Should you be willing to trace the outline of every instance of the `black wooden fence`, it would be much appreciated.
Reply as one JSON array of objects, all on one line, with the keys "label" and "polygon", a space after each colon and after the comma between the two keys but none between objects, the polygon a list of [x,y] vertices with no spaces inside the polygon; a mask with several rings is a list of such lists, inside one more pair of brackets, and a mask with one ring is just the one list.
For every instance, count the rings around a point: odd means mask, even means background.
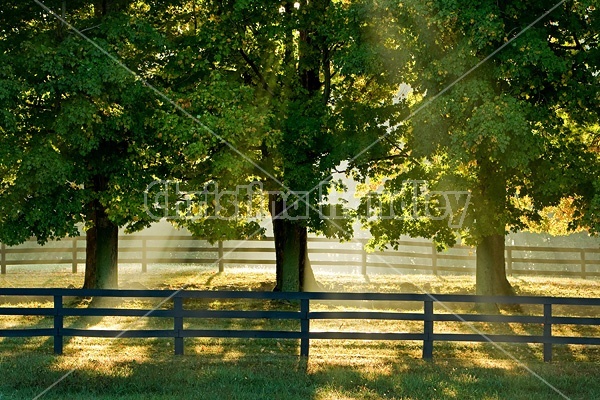
[{"label": "black wooden fence", "polygon": [[[174,338],[174,351],[176,355],[184,354],[184,338],[259,338],[300,339],[300,356],[308,356],[310,341],[322,339],[383,340],[410,340],[423,342],[423,358],[432,359],[434,342],[482,342],[537,343],[543,344],[544,361],[552,361],[552,345],[560,344],[600,345],[600,337],[556,336],[552,334],[552,326],[563,324],[582,326],[600,326],[600,317],[575,317],[553,316],[553,305],[590,306],[600,306],[600,298],[574,298],[522,296],[516,297],[460,295],[447,295],[370,293],[292,293],[225,291],[115,290],[47,289],[4,288],[0,290],[0,299],[7,300],[20,296],[46,296],[53,299],[53,308],[34,308],[0,307],[0,315],[27,316],[52,316],[54,321],[53,328],[7,329],[0,330],[0,337],[53,337],[55,355],[63,352],[63,337],[154,338],[165,337]],[[396,333],[332,331],[320,332],[310,330],[311,321],[330,319],[409,320],[423,322],[423,331],[417,333],[395,332]],[[170,318],[173,322],[173,329],[103,330],[76,329],[63,326],[64,318],[75,316],[117,316],[145,318],[150,317]],[[183,299],[242,299],[265,300],[283,300],[299,302],[299,311],[245,310],[194,310],[184,308]],[[543,326],[543,335],[514,335],[466,333],[435,333],[435,325],[437,321],[515,323]],[[300,320],[300,330],[251,330],[185,329],[184,319],[204,319],[245,319]],[[471,313],[455,314],[434,312],[435,302],[450,303],[489,303],[542,305],[543,315],[504,315]],[[129,298],[152,298],[170,300],[164,304],[173,304],[171,309],[80,308],[64,307],[64,297],[78,297],[83,296]],[[339,311],[311,311],[311,302],[324,300],[357,301],[413,302],[423,302],[423,312]]]}]

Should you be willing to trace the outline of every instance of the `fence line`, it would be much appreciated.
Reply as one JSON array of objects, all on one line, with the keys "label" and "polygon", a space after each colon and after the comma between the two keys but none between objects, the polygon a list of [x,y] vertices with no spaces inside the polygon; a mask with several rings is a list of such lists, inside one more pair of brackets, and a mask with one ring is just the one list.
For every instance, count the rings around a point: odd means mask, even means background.
[{"label": "fence line", "polygon": [[[312,266],[320,267],[351,267],[363,275],[368,275],[369,270],[391,268],[402,271],[441,274],[474,274],[475,250],[466,246],[457,246],[445,252],[437,252],[434,244],[428,241],[399,241],[399,250],[390,250],[368,253],[364,248],[365,239],[352,243],[340,243],[336,240],[321,238],[308,238]],[[182,235],[171,236],[125,235],[120,237],[119,260],[120,264],[140,264],[142,272],[146,272],[150,264],[202,264],[215,265],[221,273],[227,265],[275,265],[273,239],[248,241],[238,248],[227,247],[228,242],[222,242],[212,245],[205,241]],[[587,278],[600,277],[600,248],[574,248],[522,246],[506,245],[506,267],[508,275],[550,275]],[[0,272],[6,275],[8,267],[22,265],[55,265],[70,264],[73,273],[78,272],[78,265],[85,265],[85,237],[75,237],[52,243],[52,246],[40,246],[32,247],[0,245]],[[249,257],[253,252],[255,257]]]},{"label": "fence line", "polygon": [[[184,338],[271,338],[300,340],[300,355],[308,358],[311,340],[321,339],[370,340],[414,340],[423,342],[422,358],[429,359],[433,357],[434,342],[479,342],[538,343],[543,344],[543,361],[552,361],[552,348],[554,344],[600,345],[600,337],[570,336],[553,336],[552,325],[600,326],[600,317],[574,317],[552,316],[553,305],[600,306],[600,298],[579,298],[516,296],[438,295],[434,297],[422,294],[358,293],[326,293],[322,292],[286,293],[278,292],[135,290],[31,289],[0,289],[0,296],[9,299],[16,296],[45,296],[53,298],[53,308],[18,308],[0,307],[0,315],[25,316],[45,316],[53,318],[53,328],[0,329],[0,337],[29,337],[40,336],[53,338],[55,354],[63,354],[63,337],[157,338],[166,337],[174,339],[174,351],[176,355],[184,355]],[[423,322],[422,332],[384,333],[380,332],[310,331],[310,322],[316,320],[341,320],[345,319],[392,320],[397,321],[406,320]],[[173,320],[173,329],[104,330],[92,329],[79,329],[64,327],[64,317],[88,317],[122,316],[146,318],[168,318]],[[543,325],[543,335],[491,334],[435,333],[435,325],[437,321],[466,323],[473,322],[491,322]],[[434,301],[478,304],[489,303],[543,305],[543,315],[457,314],[435,313]],[[300,330],[205,329],[185,329],[184,319],[247,319],[300,320]],[[310,311],[310,303],[319,300],[414,302],[423,302],[423,313],[367,311]],[[65,307],[63,303],[65,297],[85,297],[154,298],[171,299],[171,308],[158,310],[115,308],[85,308]],[[265,310],[203,310],[184,308],[184,299],[243,299],[264,300]],[[268,300],[300,301],[299,311],[274,311],[269,309]]]}]

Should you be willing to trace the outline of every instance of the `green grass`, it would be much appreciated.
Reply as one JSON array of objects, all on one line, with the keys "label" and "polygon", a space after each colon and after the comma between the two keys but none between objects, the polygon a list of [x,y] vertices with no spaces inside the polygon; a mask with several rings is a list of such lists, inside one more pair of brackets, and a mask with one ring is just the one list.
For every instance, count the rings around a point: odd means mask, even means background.
[{"label": "green grass", "polygon": [[[142,353],[116,345],[107,345],[101,354],[91,355],[88,351],[83,354],[57,357],[29,352],[12,356],[2,356],[2,382],[0,390],[4,399],[23,399],[32,398],[71,370],[75,371],[45,395],[47,399],[227,399],[506,399],[544,399],[560,398],[554,391],[525,370],[506,360],[484,361],[461,358],[443,358],[428,362],[402,355],[393,358],[337,357],[313,357],[307,363],[286,354],[246,354],[233,357],[196,355],[177,357],[153,351]],[[596,363],[558,363],[547,365],[528,361],[530,368],[569,397],[575,399],[598,399],[600,394]]]},{"label": "green grass", "polygon": [[[500,345],[505,352],[490,344],[472,343],[435,343],[434,361],[421,361],[421,342],[340,341],[316,340],[311,342],[311,358],[300,360],[297,340],[186,339],[185,356],[173,356],[173,341],[169,339],[118,339],[70,338],[65,340],[65,353],[61,356],[52,356],[52,338],[0,339],[0,399],[31,399],[69,372],[74,371],[44,395],[43,399],[99,399],[103,400],[190,399],[523,399],[529,400],[562,398],[527,368],[572,399],[600,399],[600,349],[592,346],[555,346],[553,363],[543,363],[540,345]],[[274,276],[261,272],[236,270],[223,274],[206,271],[185,270],[175,273],[121,274],[121,287],[178,288],[187,283],[191,289],[230,290],[271,290]],[[319,279],[328,290],[396,292],[415,291],[425,287],[435,293],[473,293],[474,277],[390,276],[371,276],[369,282],[357,275],[318,275]],[[538,278],[516,279],[512,281],[520,294],[537,295],[600,297],[600,284],[592,280]],[[21,272],[0,276],[0,287],[54,287],[81,286],[82,274]],[[66,318],[65,326],[96,328],[172,328],[172,320],[155,318],[107,318]],[[423,323],[390,321],[336,321],[312,321],[312,330],[420,331]],[[186,327],[274,329],[296,328],[296,321],[186,320]],[[280,302],[232,301],[188,301],[185,308],[224,309],[291,309],[292,305]],[[314,304],[315,309],[347,309],[398,310],[399,305],[380,302],[342,303]],[[476,324],[477,328],[489,333],[538,334],[542,327],[498,324]],[[48,318],[2,316],[0,327],[50,327],[52,323]],[[554,334],[600,335],[597,328],[555,327]],[[454,323],[436,323],[436,332],[472,332],[469,327]],[[571,308],[557,309],[557,314],[598,316],[594,309]],[[153,306],[152,301],[126,300],[119,307],[144,308]],[[47,299],[21,299],[19,306],[51,306]],[[71,307],[89,307],[89,300],[71,301]],[[401,306],[406,310],[421,311],[420,303]],[[471,312],[466,306],[450,304],[454,311]],[[539,313],[540,309],[526,308],[523,313]],[[436,312],[443,312],[443,308],[437,305]]]}]

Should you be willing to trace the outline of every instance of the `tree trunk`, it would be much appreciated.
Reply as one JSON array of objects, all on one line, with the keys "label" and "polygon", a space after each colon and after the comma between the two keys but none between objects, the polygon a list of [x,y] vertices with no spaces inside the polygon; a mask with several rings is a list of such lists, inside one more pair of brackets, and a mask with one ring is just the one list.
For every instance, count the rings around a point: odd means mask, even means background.
[{"label": "tree trunk", "polygon": [[94,0],[94,12],[96,17],[99,18],[105,16],[110,12],[121,10],[125,8],[128,2],[124,0]]},{"label": "tree trunk", "polygon": [[[106,210],[97,199],[90,204],[88,217],[92,227],[86,232],[86,263],[85,278],[83,288],[90,289],[99,289],[118,288],[118,226],[111,222],[106,214]],[[100,179],[95,179],[94,187],[98,188],[102,186]]]},{"label": "tree trunk", "polygon": [[[308,258],[307,243],[307,227],[295,220],[284,219],[283,214],[285,204],[279,195],[269,194],[269,206],[272,218],[276,252],[276,284],[275,291],[293,292],[319,289]],[[302,7],[307,7],[304,15],[311,15],[311,20],[301,17],[300,27],[297,32],[297,49],[293,42],[296,35],[296,30],[288,32],[286,39],[286,45],[284,59],[287,65],[292,64],[293,55],[297,52],[297,74],[294,78],[303,90],[294,90],[292,98],[307,105],[319,91],[322,85],[320,80],[323,58],[322,48],[326,48],[324,36],[319,36],[317,27],[325,21],[315,21],[315,15],[322,19],[331,0],[318,0],[305,3]],[[292,174],[292,178],[288,184],[294,189],[307,190],[302,186],[307,183]],[[320,118],[319,114],[307,107],[305,115],[309,118]],[[291,11],[293,7],[293,2],[287,1],[285,6],[287,10]],[[283,143],[281,147],[297,146],[294,141],[290,143]],[[296,139],[296,132],[291,131],[289,136]],[[287,168],[294,170],[293,161]],[[293,82],[290,89],[296,87]]]},{"label": "tree trunk", "polygon": [[514,295],[514,291],[506,277],[505,254],[505,242],[506,222],[503,216],[506,212],[507,202],[506,179],[497,165],[488,160],[480,160],[479,186],[474,194],[474,204],[476,211],[477,229],[480,233],[476,251],[476,293],[480,295]]},{"label": "tree trunk", "polygon": [[308,258],[307,245],[307,228],[299,224],[295,221],[283,218],[281,214],[284,208],[284,202],[276,195],[270,195],[270,210],[272,217],[276,256],[276,285],[273,291],[296,292],[301,291],[316,290],[318,287]]},{"label": "tree trunk", "polygon": [[505,236],[500,234],[483,237],[477,246],[476,253],[476,293],[479,295],[514,295],[514,290],[506,278],[505,261]]}]

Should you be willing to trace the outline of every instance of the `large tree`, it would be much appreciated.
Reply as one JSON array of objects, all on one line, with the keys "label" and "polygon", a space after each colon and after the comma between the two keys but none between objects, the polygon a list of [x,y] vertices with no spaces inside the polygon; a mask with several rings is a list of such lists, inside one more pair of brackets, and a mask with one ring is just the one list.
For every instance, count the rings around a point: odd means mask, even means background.
[{"label": "large tree", "polygon": [[[599,12],[593,1],[567,1],[536,22],[550,7],[547,2],[488,1],[474,2],[458,1],[406,2],[394,11],[408,33],[402,46],[414,56],[414,64],[403,80],[414,90],[409,97],[413,104],[414,116],[389,134],[409,156],[407,162],[386,164],[387,171],[395,171],[386,183],[388,194],[384,201],[388,206],[408,197],[405,180],[410,179],[428,180],[427,188],[421,187],[421,201],[415,209],[417,218],[377,219],[368,222],[378,245],[398,243],[401,233],[434,238],[440,245],[452,245],[458,236],[477,247],[477,294],[512,294],[512,289],[506,278],[504,246],[506,231],[524,229],[526,220],[535,221],[543,207],[557,205],[566,195],[576,199],[582,213],[578,223],[597,214],[597,206],[592,199],[597,195],[598,158],[591,145],[593,126],[598,123],[600,100],[597,88],[599,83]],[[450,197],[441,193],[468,190],[472,195],[466,216],[459,224],[445,220],[447,206],[452,206]],[[382,175],[382,164],[370,164],[370,176]],[[367,215],[369,204],[363,202],[363,215]],[[423,196],[437,192],[425,201]]]},{"label": "large tree", "polygon": [[120,226],[132,231],[148,226],[152,221],[144,203],[147,186],[158,176],[163,176],[170,165],[177,165],[179,154],[171,150],[167,141],[161,139],[164,121],[168,114],[159,100],[139,79],[151,80],[160,65],[165,42],[150,21],[158,19],[143,3],[116,1],[46,1],[47,6],[91,39],[98,47],[94,46],[34,2],[7,2],[0,12],[0,55],[3,67],[0,73],[0,180],[0,241],[10,245],[19,243],[33,236],[40,242],[79,234],[78,228],[83,225],[87,235],[85,288],[118,287],[118,235]]},{"label": "large tree", "polygon": [[[399,85],[399,70],[408,60],[402,58],[395,37],[388,35],[394,16],[372,1],[285,1],[275,4],[268,1],[226,1],[190,2],[186,13],[172,13],[173,26],[177,26],[181,51],[174,66],[173,83],[178,93],[189,102],[189,110],[229,144],[215,149],[210,161],[195,157],[186,173],[193,178],[180,177],[194,189],[194,171],[211,171],[216,183],[225,178],[227,188],[256,180],[264,190],[273,225],[277,260],[277,282],[275,290],[290,291],[309,289],[312,276],[307,254],[307,234],[308,230],[348,239],[351,234],[351,219],[343,216],[343,205],[329,205],[327,200],[332,186],[331,172],[342,161],[348,159],[386,132],[384,122],[400,119],[400,109],[392,104]],[[220,81],[217,99],[201,90],[204,75]],[[385,146],[375,146],[368,151],[369,157],[382,156]],[[203,144],[191,143],[187,148],[190,153]],[[205,180],[195,181],[196,189],[204,187]],[[327,218],[335,212],[337,219]]]}]

